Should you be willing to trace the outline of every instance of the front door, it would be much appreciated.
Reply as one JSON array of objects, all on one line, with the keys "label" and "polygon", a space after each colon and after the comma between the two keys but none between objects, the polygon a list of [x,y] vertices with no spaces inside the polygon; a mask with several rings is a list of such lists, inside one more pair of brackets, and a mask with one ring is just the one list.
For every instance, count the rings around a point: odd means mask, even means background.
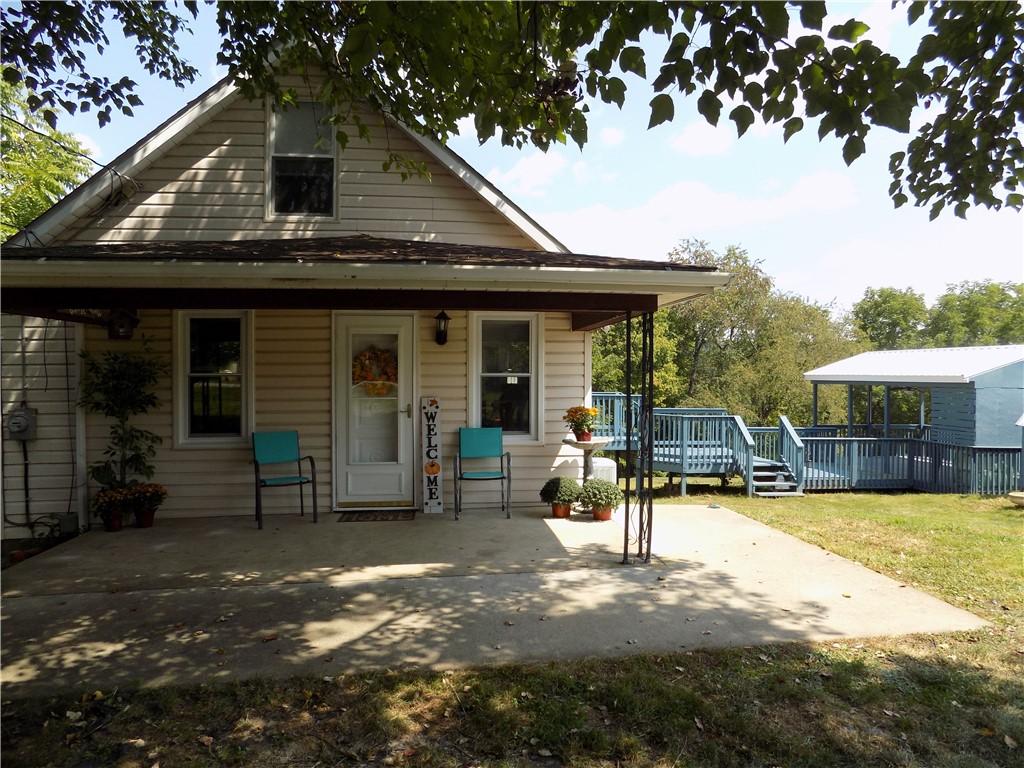
[{"label": "front door", "polygon": [[413,317],[378,314],[373,316],[337,315],[335,322],[335,352],[336,420],[334,437],[337,461],[335,481],[336,502],[339,507],[410,507],[414,506],[413,425]]}]

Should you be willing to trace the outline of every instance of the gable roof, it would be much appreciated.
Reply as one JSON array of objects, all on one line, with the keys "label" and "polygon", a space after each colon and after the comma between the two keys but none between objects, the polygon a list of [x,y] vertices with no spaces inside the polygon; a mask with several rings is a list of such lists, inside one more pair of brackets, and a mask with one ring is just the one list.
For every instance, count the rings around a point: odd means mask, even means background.
[{"label": "gable roof", "polygon": [[[130,178],[138,174],[188,134],[197,130],[221,111],[239,95],[239,90],[227,76],[192,100],[153,130],[15,234],[4,245],[9,248],[51,245],[80,219],[96,216],[110,200],[124,194],[124,177]],[[451,149],[391,118],[386,118],[447,169],[541,249],[548,252],[567,252],[570,250]]]},{"label": "gable roof", "polygon": [[969,383],[981,375],[1017,363],[1024,362],[1024,344],[1012,345],[916,349],[865,352],[807,372],[803,376],[810,381],[835,383],[918,384]]}]

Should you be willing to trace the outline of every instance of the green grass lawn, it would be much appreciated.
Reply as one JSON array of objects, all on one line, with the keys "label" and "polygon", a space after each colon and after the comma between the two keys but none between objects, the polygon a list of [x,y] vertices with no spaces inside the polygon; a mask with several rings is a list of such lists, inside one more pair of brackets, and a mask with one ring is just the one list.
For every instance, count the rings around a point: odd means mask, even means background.
[{"label": "green grass lawn", "polygon": [[408,766],[568,765],[573,766],[1024,766],[1024,515],[1003,500],[933,495],[842,494],[780,500],[747,499],[731,489],[691,486],[688,503],[720,503],[944,598],[992,621],[991,628],[967,633],[817,644],[796,644],[558,664],[499,667],[447,673],[396,671],[340,677],[103,693],[102,699],[77,690],[62,698],[8,703],[3,710],[3,754],[7,765],[211,766],[216,765],[297,766],[369,765]]}]

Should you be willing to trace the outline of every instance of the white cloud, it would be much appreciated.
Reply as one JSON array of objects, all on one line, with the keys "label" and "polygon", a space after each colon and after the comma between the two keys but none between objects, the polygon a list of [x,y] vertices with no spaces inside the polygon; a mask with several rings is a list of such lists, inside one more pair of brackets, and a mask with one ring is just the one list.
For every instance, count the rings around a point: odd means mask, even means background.
[{"label": "white cloud", "polygon": [[[841,239],[818,240],[813,251],[815,264],[827,265],[827,273],[794,259],[784,267],[769,268],[780,288],[826,300],[834,298],[842,309],[850,309],[868,286],[912,287],[931,301],[943,292],[949,283],[985,279],[1020,282],[1024,279],[1024,232],[1020,225],[1019,215],[1011,211],[998,212],[975,209],[968,213],[967,222],[948,215],[928,223],[926,210],[901,209],[876,216],[870,230],[853,229]],[[795,233],[793,251],[810,250],[808,244],[799,242],[799,233]]]},{"label": "white cloud", "polygon": [[557,150],[551,150],[546,153],[535,150],[521,156],[506,172],[495,168],[486,174],[487,178],[513,199],[517,197],[539,197],[545,195],[557,178],[561,176],[568,166],[568,161],[563,153]]},{"label": "white cloud", "polygon": [[98,161],[102,160],[103,153],[101,147],[89,134],[79,133],[72,134],[82,147],[85,154]]},{"label": "white cloud", "polygon": [[600,141],[607,146],[616,146],[622,143],[625,137],[625,133],[620,129],[613,127],[606,127],[599,133]]},{"label": "white cloud", "polygon": [[718,126],[713,126],[702,119],[698,118],[686,124],[682,129],[671,141],[672,148],[681,153],[693,157],[712,156],[725,154],[731,149],[736,140],[734,125],[730,122],[726,123],[720,122]]},{"label": "white cloud", "polygon": [[744,226],[789,220],[799,221],[818,213],[844,210],[856,206],[858,198],[854,183],[847,174],[820,172],[801,177],[788,186],[773,193],[744,195],[722,191],[702,182],[686,180],[672,184],[656,192],[635,207],[617,208],[602,204],[565,212],[538,213],[538,219],[574,250],[605,255],[654,259],[663,258],[682,236],[708,237],[724,231],[728,237],[740,220]]}]

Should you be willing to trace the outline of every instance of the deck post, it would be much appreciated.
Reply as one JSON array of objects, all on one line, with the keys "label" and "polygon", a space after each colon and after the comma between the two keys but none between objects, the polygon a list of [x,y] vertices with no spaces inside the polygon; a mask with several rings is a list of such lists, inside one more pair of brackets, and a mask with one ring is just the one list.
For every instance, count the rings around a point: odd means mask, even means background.
[{"label": "deck post", "polygon": [[854,419],[853,396],[853,384],[848,384],[847,387],[848,391],[847,396],[847,437],[853,437],[853,423]]},{"label": "deck post", "polygon": [[1018,490],[1024,491],[1024,425],[1022,425],[1022,434],[1021,453],[1019,457],[1019,467]]},{"label": "deck post", "polygon": [[867,435],[870,436],[872,432],[873,422],[873,385],[868,384],[866,388],[867,393],[866,412]]},{"label": "deck post", "polygon": [[925,421],[925,411],[924,390],[923,386],[918,388],[919,400],[919,417],[918,421],[919,437],[923,434],[923,430]]},{"label": "deck post", "polygon": [[818,382],[812,382],[812,427],[817,427],[819,422],[818,407]]},{"label": "deck post", "polygon": [[889,438],[890,434],[891,415],[890,402],[891,388],[887,383],[884,387],[883,418],[884,423],[883,432],[883,437]]}]

